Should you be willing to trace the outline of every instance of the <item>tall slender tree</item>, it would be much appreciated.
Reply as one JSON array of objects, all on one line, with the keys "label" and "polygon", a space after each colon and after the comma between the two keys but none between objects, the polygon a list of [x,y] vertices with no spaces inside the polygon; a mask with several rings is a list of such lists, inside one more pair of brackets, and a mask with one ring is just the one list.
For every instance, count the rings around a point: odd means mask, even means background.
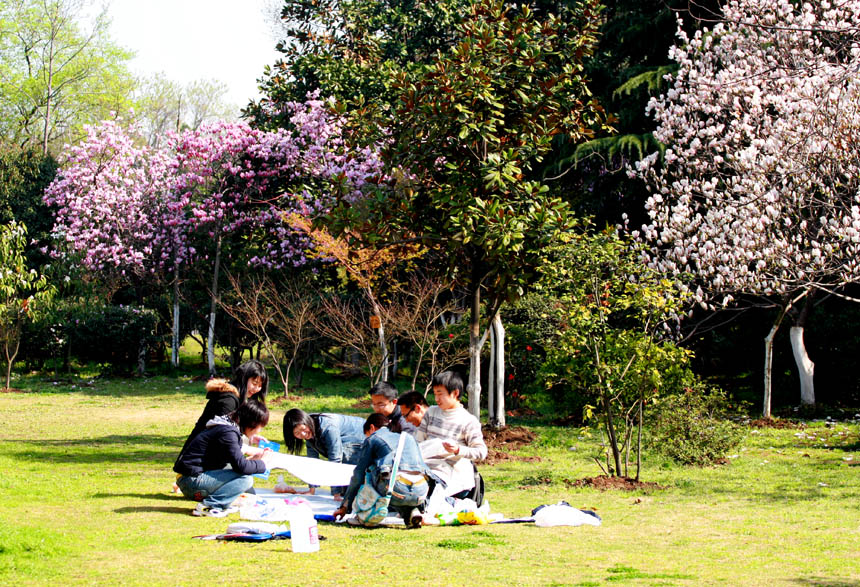
[{"label": "tall slender tree", "polygon": [[90,19],[85,18],[95,8],[92,0],[11,0],[0,4],[0,112],[0,126],[7,138],[20,145],[38,146],[45,155],[51,146],[78,140],[83,134],[83,125],[107,118],[111,112],[123,112],[129,107],[135,82],[127,67],[132,54],[113,43],[108,34],[109,21],[105,10],[97,11]]}]

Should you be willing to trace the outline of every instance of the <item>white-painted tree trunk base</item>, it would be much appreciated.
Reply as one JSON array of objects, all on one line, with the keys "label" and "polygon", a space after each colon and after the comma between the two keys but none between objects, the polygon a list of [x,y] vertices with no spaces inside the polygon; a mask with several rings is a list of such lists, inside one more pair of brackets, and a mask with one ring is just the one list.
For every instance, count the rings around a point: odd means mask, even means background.
[{"label": "white-painted tree trunk base", "polygon": [[505,359],[504,355],[505,335],[505,331],[502,321],[501,316],[497,313],[492,325],[495,336],[495,342],[492,348],[492,352],[494,357],[495,381],[495,385],[490,391],[491,395],[494,399],[493,406],[489,414],[490,424],[497,428],[501,428],[506,425],[504,396],[505,384]]},{"label": "white-painted tree trunk base", "polygon": [[804,331],[804,327],[794,326],[790,329],[790,337],[794,358],[797,366],[800,379],[801,395],[801,405],[815,405],[814,382],[814,364],[809,357],[806,351],[803,337]]}]

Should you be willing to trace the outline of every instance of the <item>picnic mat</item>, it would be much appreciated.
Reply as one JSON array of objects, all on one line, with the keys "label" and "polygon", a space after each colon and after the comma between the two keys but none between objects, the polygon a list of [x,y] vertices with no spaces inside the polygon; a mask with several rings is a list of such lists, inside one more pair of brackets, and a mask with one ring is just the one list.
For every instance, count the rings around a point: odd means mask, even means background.
[{"label": "picnic mat", "polygon": [[[268,489],[256,489],[256,495],[248,495],[240,507],[240,518],[244,520],[270,522],[284,522],[289,520],[292,506],[304,503],[310,507],[316,520],[331,522],[335,521],[333,515],[335,510],[340,507],[342,501],[335,501],[330,492],[317,488],[315,495],[300,495],[277,493]],[[382,525],[404,525],[404,521],[399,516],[391,515],[383,520]],[[338,522],[343,522],[351,518],[354,514],[349,514]]]}]

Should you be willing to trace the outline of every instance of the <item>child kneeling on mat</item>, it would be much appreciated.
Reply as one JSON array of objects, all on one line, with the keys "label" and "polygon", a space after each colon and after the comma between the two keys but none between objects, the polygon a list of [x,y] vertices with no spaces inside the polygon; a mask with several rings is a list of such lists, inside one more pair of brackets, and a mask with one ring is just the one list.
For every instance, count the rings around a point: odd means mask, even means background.
[{"label": "child kneeling on mat", "polygon": [[383,496],[388,493],[389,483],[401,434],[406,437],[393,485],[389,507],[399,513],[408,527],[419,528],[423,522],[422,512],[436,478],[425,465],[418,444],[410,434],[391,432],[387,427],[388,419],[384,414],[374,413],[369,416],[362,427],[366,437],[360,448],[358,460],[354,472],[340,508],[333,513],[339,519],[352,511],[353,504],[360,487],[366,481],[366,473],[369,473],[369,480],[379,494]]},{"label": "child kneeling on mat", "polygon": [[[266,472],[269,451],[263,451],[249,458],[244,457],[242,450],[242,434],[249,438],[258,435],[269,419],[269,412],[265,405],[252,401],[243,404],[229,416],[215,416],[206,425],[206,429],[191,440],[179,455],[173,469],[179,476],[176,482],[183,495],[200,502],[191,513],[196,516],[223,517],[239,510],[230,506],[240,495],[253,487],[253,474]],[[224,468],[228,463],[232,469]]]}]

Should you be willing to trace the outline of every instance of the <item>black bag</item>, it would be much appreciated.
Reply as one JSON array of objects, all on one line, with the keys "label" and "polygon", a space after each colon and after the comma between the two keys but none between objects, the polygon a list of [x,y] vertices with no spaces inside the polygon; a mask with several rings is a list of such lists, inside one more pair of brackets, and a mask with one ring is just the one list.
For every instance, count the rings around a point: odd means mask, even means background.
[{"label": "black bag", "polygon": [[470,491],[467,497],[475,502],[479,508],[482,504],[484,499],[484,489],[485,491],[484,481],[473,462],[474,480],[474,486]]}]

